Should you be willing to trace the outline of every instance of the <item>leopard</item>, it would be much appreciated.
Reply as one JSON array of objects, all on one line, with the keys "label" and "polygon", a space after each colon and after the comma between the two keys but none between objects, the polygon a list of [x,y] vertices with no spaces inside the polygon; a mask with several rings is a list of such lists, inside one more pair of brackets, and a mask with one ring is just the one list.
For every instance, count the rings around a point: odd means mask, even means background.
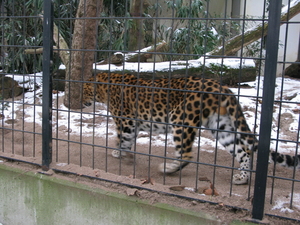
[{"label": "leopard", "polygon": [[[159,164],[159,171],[166,174],[171,174],[180,171],[191,162],[193,157],[192,146],[199,129],[207,129],[212,135],[236,160],[240,165],[238,173],[233,175],[232,182],[236,184],[248,184],[252,167],[253,153],[257,151],[258,147],[257,135],[250,130],[238,99],[228,87],[213,79],[196,76],[151,79],[141,78],[131,74],[107,73],[103,72],[93,76],[83,83],[83,90],[82,101],[83,107],[87,107],[96,102],[104,103],[114,120],[117,132],[117,150],[112,150],[112,156],[116,158],[125,157],[130,152],[139,132],[144,131],[158,134],[172,132],[175,149],[175,156],[173,161]],[[300,156],[290,156],[270,151],[270,160],[283,166],[299,168]]]}]

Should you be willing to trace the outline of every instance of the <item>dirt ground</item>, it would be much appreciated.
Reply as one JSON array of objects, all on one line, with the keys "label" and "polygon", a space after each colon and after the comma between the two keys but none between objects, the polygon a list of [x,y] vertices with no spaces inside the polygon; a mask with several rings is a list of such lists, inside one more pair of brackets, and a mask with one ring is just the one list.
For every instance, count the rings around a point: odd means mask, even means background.
[{"label": "dirt ground", "polygon": [[[255,173],[252,174],[252,182],[248,185],[231,185],[232,174],[238,172],[229,168],[233,162],[236,168],[238,165],[227,152],[220,150],[215,152],[213,146],[201,146],[201,152],[194,152],[194,159],[207,165],[190,164],[180,172],[166,176],[158,171],[158,165],[164,162],[161,156],[173,157],[173,147],[153,146],[144,144],[135,146],[135,152],[125,159],[116,159],[111,156],[111,152],[115,145],[115,140],[107,134],[102,137],[90,137],[76,135],[65,127],[61,127],[53,131],[53,160],[51,166],[54,171],[58,170],[69,171],[76,175],[68,175],[55,172],[53,176],[63,176],[74,181],[86,183],[129,195],[135,195],[143,199],[147,199],[152,203],[161,202],[197,211],[205,211],[220,218],[226,224],[235,219],[244,220],[251,218],[252,202],[254,187]],[[42,128],[38,125],[33,123],[25,123],[21,112],[18,112],[14,121],[4,117],[6,124],[2,123],[2,129],[0,129],[0,141],[1,149],[0,156],[11,157],[22,160],[41,164],[42,135],[41,137]],[[280,201],[289,201],[290,192],[298,193],[300,189],[300,183],[287,180],[268,178],[265,206],[265,213],[300,220],[300,208],[292,207],[293,212],[289,212],[289,204],[282,205],[277,209],[272,208]],[[273,167],[269,165],[269,174],[281,178],[293,178],[293,170],[277,167],[274,175]],[[266,220],[273,224],[292,224],[297,222],[283,220],[266,215]],[[11,166],[21,166],[26,170],[36,170],[36,166],[30,166],[13,162]],[[209,195],[206,191],[213,183],[217,195]],[[214,160],[221,167],[215,167],[206,164],[215,164]],[[173,195],[185,196],[190,199],[184,199]],[[202,136],[209,137],[206,133],[202,131]],[[8,160],[2,160],[6,164],[11,164]],[[103,180],[85,178],[89,176]],[[295,179],[300,180],[298,171]],[[95,120],[102,120],[98,116]],[[92,127],[93,121],[89,121]],[[202,204],[202,200],[208,202]],[[120,184],[128,184],[126,186]]]}]

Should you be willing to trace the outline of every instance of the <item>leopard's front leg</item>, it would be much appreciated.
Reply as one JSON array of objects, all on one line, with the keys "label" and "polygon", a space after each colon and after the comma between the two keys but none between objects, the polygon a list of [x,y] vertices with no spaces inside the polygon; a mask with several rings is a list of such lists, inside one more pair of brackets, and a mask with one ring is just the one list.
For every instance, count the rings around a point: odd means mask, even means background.
[{"label": "leopard's front leg", "polygon": [[113,150],[112,152],[112,156],[116,158],[125,157],[126,157],[128,151],[131,151],[131,148],[135,140],[138,133],[138,127],[136,127],[136,121],[132,120],[115,118],[115,122],[117,126],[117,134],[118,132],[117,141],[117,148],[121,149],[119,150]]},{"label": "leopard's front leg", "polygon": [[251,162],[251,155],[248,153],[244,151],[236,153],[235,157],[236,159],[240,164],[240,169],[239,167],[240,173],[234,175],[233,178],[233,183],[238,185],[241,184],[247,184],[250,178]]}]

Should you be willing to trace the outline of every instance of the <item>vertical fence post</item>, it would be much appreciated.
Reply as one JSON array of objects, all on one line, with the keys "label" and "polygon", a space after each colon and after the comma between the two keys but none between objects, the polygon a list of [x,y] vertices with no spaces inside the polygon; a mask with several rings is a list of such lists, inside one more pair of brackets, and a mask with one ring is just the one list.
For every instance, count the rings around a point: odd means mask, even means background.
[{"label": "vertical fence post", "polygon": [[53,4],[52,0],[44,0],[44,4],[43,8],[44,12],[43,19],[43,82],[42,113],[42,169],[47,171],[52,160],[52,81],[51,70],[53,62]]},{"label": "vertical fence post", "polygon": [[252,215],[253,219],[262,220],[264,213],[265,194],[267,178],[269,153],[271,136],[271,130],[273,110],[277,63],[278,57],[280,22],[281,10],[282,4],[282,0],[277,0],[275,1],[270,1],[269,10],[268,26],[268,30],[266,46],[266,56],[263,89],[261,117],[259,137],[258,152],[256,172],[254,192]]}]

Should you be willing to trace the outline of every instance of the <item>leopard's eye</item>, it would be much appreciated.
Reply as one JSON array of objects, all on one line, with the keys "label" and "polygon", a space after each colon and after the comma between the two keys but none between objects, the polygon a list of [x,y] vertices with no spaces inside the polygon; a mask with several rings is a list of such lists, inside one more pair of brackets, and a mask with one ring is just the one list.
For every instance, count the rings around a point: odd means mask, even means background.
[{"label": "leopard's eye", "polygon": [[85,102],[83,105],[87,107],[91,106],[93,104],[89,102]]}]

